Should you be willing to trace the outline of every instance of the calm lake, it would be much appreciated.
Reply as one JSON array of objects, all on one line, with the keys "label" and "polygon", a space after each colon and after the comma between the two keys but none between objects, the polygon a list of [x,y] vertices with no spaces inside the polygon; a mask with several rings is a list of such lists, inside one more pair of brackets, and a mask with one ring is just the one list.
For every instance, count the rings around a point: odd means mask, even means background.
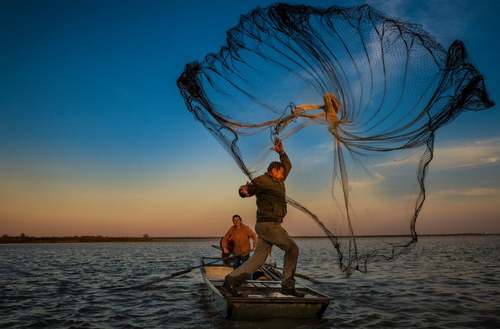
[{"label": "calm lake", "polygon": [[[393,328],[500,328],[500,236],[456,236],[452,237],[422,237],[409,254],[399,257],[393,262],[372,264],[367,274],[356,273],[347,279],[339,272],[330,242],[325,239],[297,239],[300,250],[298,272],[318,279],[324,282],[312,286],[333,298],[322,320],[275,320],[252,322],[226,321],[213,306],[198,269],[183,276],[145,288],[119,291],[110,288],[136,285],[200,263],[200,256],[219,256],[218,251],[210,246],[218,241],[192,241],[149,243],[22,244],[18,245],[0,245],[0,328],[358,328],[362,327]],[[280,266],[283,254],[276,248],[274,258]]]}]

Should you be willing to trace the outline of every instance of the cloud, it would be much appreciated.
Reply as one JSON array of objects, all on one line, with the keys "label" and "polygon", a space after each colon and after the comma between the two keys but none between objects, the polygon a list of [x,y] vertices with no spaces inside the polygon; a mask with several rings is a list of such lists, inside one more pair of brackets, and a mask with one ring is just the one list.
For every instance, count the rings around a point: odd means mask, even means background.
[{"label": "cloud", "polygon": [[328,142],[322,143],[313,146],[305,151],[304,155],[298,158],[297,167],[306,168],[310,168],[311,166],[315,166],[319,165],[324,164],[333,159],[333,155],[334,147],[332,140]]},{"label": "cloud", "polygon": [[[434,149],[434,158],[431,164],[431,170],[434,171],[460,169],[472,169],[498,165],[500,164],[500,138],[491,138],[473,141],[457,141],[449,142],[443,146],[439,146]],[[389,169],[411,167],[416,167],[419,161],[422,152],[416,151],[412,151],[410,156],[407,152],[403,157],[392,160],[369,164],[368,162],[365,163],[367,168],[379,171],[374,173],[374,179],[369,181],[381,182],[381,177],[384,177],[383,169]],[[301,158],[299,165],[305,168],[324,164],[332,160],[332,153],[334,150],[333,143],[329,142],[316,145],[309,151],[307,155]],[[360,182],[357,185],[366,185],[367,181]],[[372,162],[372,159],[367,160]],[[353,185],[357,183],[352,182]]]},{"label": "cloud", "polygon": [[[454,142],[444,146],[435,148],[434,153],[434,159],[431,164],[432,171],[439,170],[459,169],[468,168],[475,168],[500,164],[500,138],[493,138],[491,139],[486,139],[469,142]],[[393,167],[407,165],[416,166],[420,158],[420,154],[417,153],[407,158],[379,163],[374,165],[374,167],[382,168],[385,167]]]},{"label": "cloud", "polygon": [[500,161],[500,138],[495,139],[481,140],[473,142],[446,146],[435,149],[435,160],[432,164],[432,168],[436,170],[468,168],[473,168],[494,165]]},{"label": "cloud", "polygon": [[475,187],[464,189],[456,190],[458,189],[450,189],[438,191],[436,194],[439,196],[443,196],[448,197],[448,196],[461,197],[482,197],[495,196],[500,195],[500,190],[495,188]]},{"label": "cloud", "polygon": [[357,180],[350,181],[349,184],[351,187],[358,188],[367,187],[375,185],[385,180],[385,176],[377,172],[376,172],[373,177],[367,179]]}]

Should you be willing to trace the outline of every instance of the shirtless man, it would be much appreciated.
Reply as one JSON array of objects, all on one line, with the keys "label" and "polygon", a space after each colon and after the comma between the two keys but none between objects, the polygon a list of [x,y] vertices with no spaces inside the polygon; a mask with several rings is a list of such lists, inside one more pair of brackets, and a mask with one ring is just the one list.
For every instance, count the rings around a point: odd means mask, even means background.
[{"label": "shirtless man", "polygon": [[[234,254],[234,267],[237,268],[247,260],[248,260],[250,252],[255,249],[256,235],[250,227],[242,223],[242,218],[237,214],[232,217],[233,224],[222,238],[221,245],[224,255]],[[249,244],[251,240],[252,244]]]}]

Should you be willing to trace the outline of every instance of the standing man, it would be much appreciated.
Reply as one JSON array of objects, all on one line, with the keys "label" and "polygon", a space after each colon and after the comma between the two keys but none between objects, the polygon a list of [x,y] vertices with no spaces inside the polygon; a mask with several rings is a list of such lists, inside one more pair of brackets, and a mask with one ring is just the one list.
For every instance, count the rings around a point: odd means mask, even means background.
[{"label": "standing man", "polygon": [[263,264],[274,245],[285,251],[283,278],[281,291],[283,294],[303,297],[303,294],[295,290],[295,283],[294,276],[299,252],[296,244],[281,225],[283,218],[286,214],[286,194],[284,182],[292,166],[290,161],[284,150],[281,140],[277,138],[273,149],[280,155],[280,162],[270,162],[266,173],[257,177],[251,182],[239,187],[239,195],[244,198],[256,195],[257,213],[257,220],[255,228],[258,235],[258,240],[255,252],[244,264],[226,276],[223,286],[234,295],[238,295],[236,288],[247,279]]},{"label": "standing man", "polygon": [[[224,236],[221,242],[221,246],[224,254],[228,255],[232,253],[235,257],[234,263],[234,267],[237,268],[247,260],[248,260],[250,252],[255,249],[256,235],[250,227],[242,223],[242,218],[237,214],[232,217],[233,224]],[[252,241],[252,245],[250,244],[250,240]]]}]

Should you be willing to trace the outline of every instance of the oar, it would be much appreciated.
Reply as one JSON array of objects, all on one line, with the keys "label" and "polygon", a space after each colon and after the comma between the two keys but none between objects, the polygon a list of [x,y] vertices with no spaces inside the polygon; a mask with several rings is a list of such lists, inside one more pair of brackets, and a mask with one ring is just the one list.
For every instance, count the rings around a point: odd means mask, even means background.
[{"label": "oar", "polygon": [[[322,282],[308,276],[300,273],[295,272],[294,276],[307,280],[313,283],[318,284],[322,283]],[[277,269],[283,271],[283,268],[282,268],[275,266],[273,266]]]},{"label": "oar", "polygon": [[[167,276],[155,279],[151,281],[141,284],[129,287],[117,288],[117,290],[124,290],[141,289],[146,287],[157,283],[163,281],[168,280],[181,275],[186,274],[190,272],[195,269],[199,268],[206,265],[210,265],[218,262],[222,260],[221,258],[216,258],[216,259],[210,262],[190,267],[186,269],[179,271],[173,273]],[[227,259],[230,259],[235,257],[231,257]]]},{"label": "oar", "polygon": [[313,283],[318,284],[322,283],[322,282],[310,277],[299,273],[295,273],[295,277],[296,276],[300,278],[305,279]]}]

